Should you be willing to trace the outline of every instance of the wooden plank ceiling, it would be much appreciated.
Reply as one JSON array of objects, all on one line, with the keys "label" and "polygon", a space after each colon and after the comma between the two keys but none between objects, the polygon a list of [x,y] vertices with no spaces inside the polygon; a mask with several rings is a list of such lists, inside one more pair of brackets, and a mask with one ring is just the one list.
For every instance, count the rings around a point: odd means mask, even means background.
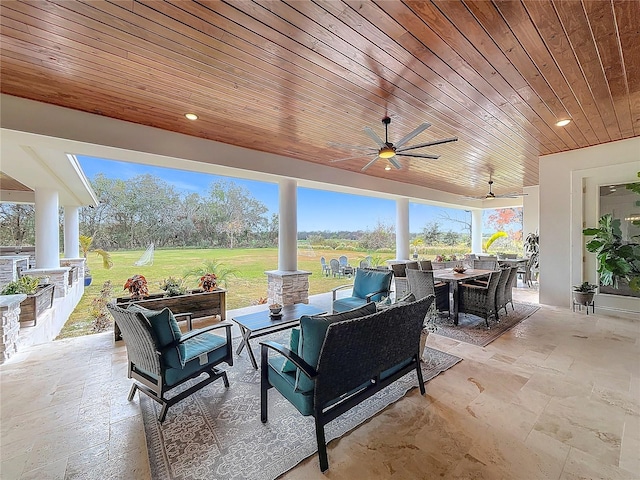
[{"label": "wooden plank ceiling", "polygon": [[[490,173],[493,177],[495,193],[515,192],[538,183],[538,156],[640,135],[640,9],[638,1],[573,0],[413,1],[248,1],[13,1],[1,0],[1,91],[9,94],[316,163],[358,172],[375,154],[334,163],[329,161],[359,154],[343,145],[377,147],[362,127],[369,126],[384,139],[383,116],[390,115],[389,141],[396,142],[425,121],[433,125],[408,143],[413,145],[456,135],[460,141],[414,151],[441,156],[438,160],[398,158],[403,169],[386,171],[387,160],[379,159],[366,173],[463,195],[485,194]],[[573,119],[564,129],[554,125],[557,119]],[[200,117],[194,122],[184,119],[188,111]]]}]

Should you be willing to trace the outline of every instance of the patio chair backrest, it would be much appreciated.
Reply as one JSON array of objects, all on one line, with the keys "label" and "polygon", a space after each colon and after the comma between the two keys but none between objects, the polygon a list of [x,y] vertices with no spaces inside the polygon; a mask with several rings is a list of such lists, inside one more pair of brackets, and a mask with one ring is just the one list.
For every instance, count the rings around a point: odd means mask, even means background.
[{"label": "patio chair backrest", "polygon": [[338,260],[339,260],[339,265],[342,266],[347,266],[348,264],[348,259],[346,256],[342,255],[343,256],[340,256]]}]

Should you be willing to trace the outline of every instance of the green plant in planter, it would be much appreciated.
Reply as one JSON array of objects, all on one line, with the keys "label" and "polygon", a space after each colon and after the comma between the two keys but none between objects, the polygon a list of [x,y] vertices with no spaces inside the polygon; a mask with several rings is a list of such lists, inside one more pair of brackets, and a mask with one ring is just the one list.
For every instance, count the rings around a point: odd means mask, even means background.
[{"label": "green plant in planter", "polygon": [[175,278],[170,276],[162,281],[160,284],[160,288],[165,292],[165,296],[170,297],[175,296],[182,295],[186,293],[186,288],[184,284],[184,280]]},{"label": "green plant in planter", "polygon": [[26,276],[21,276],[18,280],[10,282],[5,286],[0,294],[4,295],[23,294],[31,295],[36,293],[38,287],[40,282],[40,278],[36,277]]},{"label": "green plant in planter", "polygon": [[[222,262],[214,260],[205,260],[201,266],[193,268],[185,272],[184,277],[197,276],[201,287],[208,291],[207,288],[202,285],[204,277],[208,275],[213,275],[214,277],[210,280],[214,280],[216,285],[221,285],[225,287],[227,286],[227,281],[231,278],[236,276],[236,271],[232,269],[225,267]],[[206,281],[206,285],[209,287],[210,282]]]},{"label": "green plant in planter", "polygon": [[576,292],[585,293],[593,292],[597,289],[597,285],[590,284],[587,282],[583,282],[583,283],[579,285],[573,286],[573,290]]},{"label": "green plant in planter", "polygon": [[604,286],[612,286],[617,289],[619,279],[624,279],[628,282],[631,289],[636,291],[640,290],[640,243],[624,243],[620,226],[620,219],[614,219],[610,213],[599,218],[598,228],[587,228],[583,230],[583,235],[593,237],[586,245],[586,250],[597,255],[600,283]]}]

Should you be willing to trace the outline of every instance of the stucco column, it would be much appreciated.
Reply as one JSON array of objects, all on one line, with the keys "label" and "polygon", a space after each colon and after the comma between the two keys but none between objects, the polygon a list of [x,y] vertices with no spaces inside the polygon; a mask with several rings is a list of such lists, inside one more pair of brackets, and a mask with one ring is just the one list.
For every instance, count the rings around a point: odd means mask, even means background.
[{"label": "stucco column", "polygon": [[60,268],[59,253],[60,249],[59,240],[58,196],[58,191],[51,189],[35,188],[35,220],[36,268]]},{"label": "stucco column", "polygon": [[283,271],[297,271],[297,181],[290,179],[282,179],[279,183],[279,229],[278,252],[278,270]]},{"label": "stucco column", "polygon": [[472,253],[482,253],[482,225],[483,209],[471,210],[472,216],[471,239],[471,247]]},{"label": "stucco column", "polygon": [[77,258],[80,256],[79,249],[79,207],[75,206],[64,206],[64,258]]},{"label": "stucco column", "polygon": [[408,260],[409,258],[410,239],[409,218],[409,202],[408,198],[400,198],[396,200],[396,260]]}]

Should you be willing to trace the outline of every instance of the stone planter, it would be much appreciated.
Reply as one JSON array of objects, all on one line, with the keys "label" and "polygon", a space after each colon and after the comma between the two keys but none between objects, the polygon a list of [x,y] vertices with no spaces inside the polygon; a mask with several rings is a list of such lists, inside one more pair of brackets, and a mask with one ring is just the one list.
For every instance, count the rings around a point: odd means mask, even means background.
[{"label": "stone planter", "polygon": [[[136,304],[152,310],[161,310],[166,307],[170,309],[174,314],[190,313],[192,318],[198,318],[219,315],[222,321],[226,319],[226,289],[219,288],[211,292],[205,292],[201,290],[193,290],[189,293],[182,295],[166,297],[162,294],[153,294],[140,300],[133,300],[129,297],[116,298],[116,304],[125,308],[130,304]],[[120,340],[120,332],[116,325],[114,325],[114,332],[116,340]]]},{"label": "stone planter", "polygon": [[39,315],[52,306],[54,295],[54,284],[46,284],[38,287],[37,293],[27,295],[27,298],[20,303],[20,314],[19,319],[20,323],[32,323],[35,327]]}]

